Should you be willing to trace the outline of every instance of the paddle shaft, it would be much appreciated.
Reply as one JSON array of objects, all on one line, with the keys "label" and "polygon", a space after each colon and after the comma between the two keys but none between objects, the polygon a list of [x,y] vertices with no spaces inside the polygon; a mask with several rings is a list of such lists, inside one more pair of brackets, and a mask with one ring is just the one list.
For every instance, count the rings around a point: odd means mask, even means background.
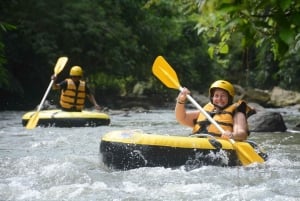
[{"label": "paddle shaft", "polygon": [[46,99],[49,92],[54,82],[54,80],[51,80],[51,81],[42,99],[39,105],[38,106],[37,112],[38,112],[41,110],[43,103],[44,105],[45,99]]},{"label": "paddle shaft", "polygon": [[[54,82],[52,79],[44,95],[40,104],[39,103],[38,108],[37,110],[28,121],[26,127],[27,129],[31,129],[35,128],[39,120],[39,112],[41,109],[50,90]],[[54,69],[54,74],[55,76],[60,73],[63,69],[65,65],[68,60],[68,58],[66,57],[60,57],[57,61],[57,62]]]},{"label": "paddle shaft", "polygon": [[[190,95],[187,95],[187,99],[193,104],[198,108],[196,109],[199,109],[202,114],[205,115],[205,116],[210,122],[216,126],[218,130],[222,133],[224,132],[223,128],[205,111]],[[183,89],[181,86],[179,90],[182,91]]]},{"label": "paddle shaft", "polygon": [[[175,71],[172,68],[161,56],[158,61],[162,62],[161,67],[167,67],[167,69],[161,68],[159,68],[159,75],[164,75],[164,81],[168,81],[169,87],[176,88],[180,91],[182,92],[183,90],[182,86],[180,84]],[[224,129],[205,111],[189,94],[187,94],[187,98],[196,108],[200,110],[200,111],[216,128],[222,133],[224,133]],[[232,144],[236,142],[232,139],[229,139]],[[169,73],[172,72],[172,75]],[[162,82],[166,84],[168,83]],[[169,84],[171,83],[171,85]],[[169,82],[170,80],[170,83]]]},{"label": "paddle shaft", "polygon": [[[54,75],[57,76],[63,68],[67,59],[67,58],[62,57],[58,59],[60,60],[59,61],[60,61],[64,64],[62,66],[60,62],[57,62],[59,63],[55,66],[54,72]],[[45,100],[47,97],[52,86],[54,82],[54,80],[50,80],[52,81],[50,82],[48,87],[41,101],[41,102],[38,107],[37,111],[38,113],[41,109],[43,104],[44,104]]]},{"label": "paddle shaft", "polygon": [[[199,109],[202,114],[222,133],[224,133],[224,129],[207,113],[193,98],[189,95],[187,95],[187,99],[198,109]],[[232,144],[236,142],[234,140],[230,138],[229,140]],[[184,89],[180,86],[179,90],[181,91]]]},{"label": "paddle shaft", "polygon": [[[205,117],[213,124],[214,124],[221,133],[224,133],[224,131],[222,127],[204,110],[189,94],[187,96],[188,100],[196,106]],[[165,75],[172,84],[172,86],[177,86],[174,88],[178,88],[181,92],[183,91],[183,87],[181,87],[179,81],[169,74],[168,71],[164,70],[165,69],[160,69],[160,72]],[[177,78],[176,76],[175,78]]]},{"label": "paddle shaft", "polygon": [[[54,76],[57,76],[63,69],[68,59],[67,57],[60,57],[57,61],[57,62],[54,68]],[[42,105],[43,105],[48,94],[54,82],[54,80],[51,80],[51,81],[41,101],[41,102],[38,107],[37,111],[38,113],[41,109]]]}]

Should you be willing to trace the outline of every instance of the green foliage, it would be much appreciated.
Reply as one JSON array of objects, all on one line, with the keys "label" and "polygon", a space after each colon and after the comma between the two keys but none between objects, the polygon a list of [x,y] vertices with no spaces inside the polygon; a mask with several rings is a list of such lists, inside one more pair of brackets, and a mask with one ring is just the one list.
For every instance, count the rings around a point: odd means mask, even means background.
[{"label": "green foliage", "polygon": [[0,86],[4,92],[10,92],[28,102],[38,102],[49,83],[55,62],[59,56],[68,56],[69,60],[64,71],[60,74],[60,78],[66,77],[71,66],[78,65],[83,67],[87,79],[98,94],[128,95],[137,82],[149,83],[153,81],[153,89],[147,89],[147,93],[162,94],[172,97],[176,92],[169,92],[158,80],[153,79],[151,68],[154,60],[158,55],[162,55],[168,60],[179,76],[182,85],[200,92],[206,92],[209,85],[216,79],[225,79],[244,86],[266,88],[270,88],[275,85],[291,88],[298,89],[299,78],[295,74],[300,71],[300,61],[299,57],[300,37],[299,31],[300,3],[292,0],[283,1],[279,0],[266,1],[260,0],[249,1],[223,0],[196,1],[192,0],[147,0],[137,1],[125,0],[121,1],[71,0],[59,1],[37,0],[2,0],[0,4]]},{"label": "green foliage", "polygon": [[5,55],[5,46],[3,42],[3,34],[8,31],[11,30],[15,29],[15,27],[14,26],[4,22],[0,22],[0,79],[0,89],[3,88],[10,88],[11,85],[9,77],[10,76],[8,71],[4,66],[7,62]]},{"label": "green foliage", "polygon": [[[265,76],[259,76],[253,81],[263,82],[262,86],[266,86],[264,81],[273,76],[273,85],[275,81],[280,82],[278,77],[272,75],[284,73],[281,69],[288,68],[282,64],[290,59],[290,53],[295,50],[295,45],[300,43],[298,35],[300,28],[300,24],[299,20],[300,12],[300,3],[292,0],[285,1],[277,0],[272,1],[256,0],[247,0],[243,1],[229,0],[211,0],[209,1],[195,1],[194,3],[198,6],[198,10],[194,10],[190,15],[197,16],[197,26],[198,33],[209,41],[210,45],[208,52],[211,58],[216,60],[224,67],[229,69],[227,77],[232,73],[232,59],[235,54],[241,54],[244,52],[254,51],[254,54],[263,55],[255,60],[248,57],[241,57],[243,62],[239,69],[242,69],[244,65],[252,71],[262,71],[258,74]],[[265,70],[264,66],[274,65],[275,60],[275,68],[265,74]],[[240,53],[236,52],[235,48],[241,49]],[[272,57],[272,61],[264,59]],[[240,40],[236,40],[237,36]]]},{"label": "green foliage", "polygon": [[125,77],[117,77],[103,73],[98,73],[91,75],[89,78],[89,86],[90,86],[98,91],[97,93],[100,94],[106,94],[112,96],[122,96],[127,95],[131,88],[134,83],[135,79],[131,76]]}]

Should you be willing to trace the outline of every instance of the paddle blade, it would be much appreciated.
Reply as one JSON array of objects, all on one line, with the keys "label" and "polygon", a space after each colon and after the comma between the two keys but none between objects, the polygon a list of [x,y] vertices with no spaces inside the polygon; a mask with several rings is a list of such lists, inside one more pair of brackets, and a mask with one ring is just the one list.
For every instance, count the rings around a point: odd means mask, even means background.
[{"label": "paddle blade", "polygon": [[28,120],[26,127],[26,129],[34,129],[36,126],[39,120],[39,111],[37,112],[35,112],[33,116]]},{"label": "paddle blade", "polygon": [[54,69],[54,74],[57,75],[62,71],[68,60],[68,58],[66,57],[60,57],[57,61],[57,62]]},{"label": "paddle blade", "polygon": [[180,89],[180,83],[179,83],[177,75],[173,68],[172,68],[162,56],[158,56],[155,60],[153,64],[152,71],[155,76],[163,83],[168,87],[171,88],[176,89]]},{"label": "paddle blade", "polygon": [[233,146],[236,151],[238,158],[244,166],[254,163],[261,163],[265,162],[263,158],[257,154],[252,146],[247,143],[234,143]]}]

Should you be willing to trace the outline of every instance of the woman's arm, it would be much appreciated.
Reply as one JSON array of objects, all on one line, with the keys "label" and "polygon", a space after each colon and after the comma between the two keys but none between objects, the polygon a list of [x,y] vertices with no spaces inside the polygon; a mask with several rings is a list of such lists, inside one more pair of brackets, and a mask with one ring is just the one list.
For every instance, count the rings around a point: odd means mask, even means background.
[{"label": "woman's arm", "polygon": [[182,92],[180,92],[177,98],[176,102],[175,111],[175,115],[176,119],[180,124],[191,127],[194,127],[194,120],[197,119],[198,115],[199,115],[199,111],[193,111],[187,112],[185,108],[186,98],[187,100],[187,94],[189,94],[190,93],[188,89],[184,88],[183,88]]},{"label": "woman's arm", "polygon": [[236,112],[234,116],[234,120],[233,131],[233,139],[238,140],[246,140],[248,136],[248,126],[246,117],[244,113],[240,112]]},{"label": "woman's arm", "polygon": [[175,112],[176,119],[180,124],[191,127],[194,127],[194,120],[196,120],[199,114],[199,111],[191,111],[187,112],[185,109],[185,108],[184,104],[182,104],[176,103]]}]

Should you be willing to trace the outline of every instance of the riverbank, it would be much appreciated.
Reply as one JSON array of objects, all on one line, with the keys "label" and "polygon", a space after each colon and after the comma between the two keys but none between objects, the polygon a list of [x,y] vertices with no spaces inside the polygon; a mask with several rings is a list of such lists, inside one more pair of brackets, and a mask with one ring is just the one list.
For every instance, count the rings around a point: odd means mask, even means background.
[{"label": "riverbank", "polygon": [[[132,94],[125,96],[119,96],[111,94],[101,95],[95,95],[96,99],[102,108],[115,109],[123,109],[142,108],[146,110],[150,109],[163,108],[169,109],[175,107],[176,97],[178,92],[174,90],[171,90],[166,93],[155,94],[151,93],[136,94]],[[241,99],[245,100],[249,103],[255,103],[258,107],[271,108],[280,108],[289,107],[293,106],[300,105],[300,93],[294,91],[290,91],[275,87],[271,91],[266,90],[256,89],[244,89],[240,86],[235,85],[236,93],[235,100]],[[21,111],[32,110],[39,104],[40,100],[31,100],[10,96],[5,96],[0,99],[0,111],[12,110],[17,111]],[[210,101],[206,94],[200,94],[196,91],[192,91],[192,97],[201,105],[205,104]],[[53,98],[48,97],[48,102],[53,106],[57,105],[59,97]],[[93,106],[86,100],[86,108],[90,108]]]}]

